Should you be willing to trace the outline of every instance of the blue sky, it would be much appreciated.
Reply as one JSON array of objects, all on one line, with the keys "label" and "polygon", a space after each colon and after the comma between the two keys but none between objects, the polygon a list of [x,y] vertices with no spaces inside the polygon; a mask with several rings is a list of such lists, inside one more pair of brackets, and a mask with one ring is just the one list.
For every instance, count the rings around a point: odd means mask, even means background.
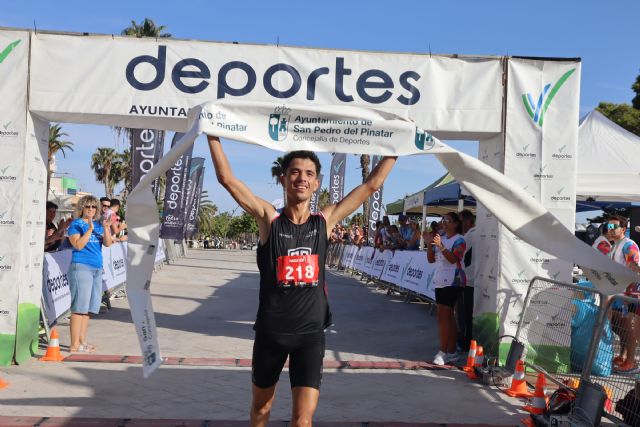
[{"label": "blue sky", "polygon": [[[138,22],[148,16],[178,38],[275,44],[277,40],[284,45],[384,51],[456,54],[582,57],[581,116],[590,111],[601,101],[629,103],[634,94],[630,88],[640,70],[640,47],[637,41],[637,18],[640,14],[640,1],[540,1],[532,2],[482,1],[400,1],[395,3],[378,1],[341,1],[325,0],[321,2],[283,1],[274,2],[256,1],[219,2],[192,0],[187,3],[113,0],[106,2],[66,1],[38,1],[4,2],[0,19],[0,27],[34,28],[52,30],[112,34],[117,34],[134,19]],[[75,151],[58,160],[58,171],[69,173],[78,179],[83,189],[101,195],[104,187],[96,182],[89,167],[91,153],[99,146],[116,147],[116,138],[111,128],[64,124],[63,128],[75,145]],[[269,169],[278,152],[231,142],[226,144],[228,156],[237,175],[251,186],[257,194],[270,201],[281,196],[281,190],[273,184]],[[429,184],[446,171],[432,156],[402,157],[385,185],[384,202],[388,203]],[[209,160],[204,186],[213,201],[223,210],[233,210],[237,205],[215,181]],[[349,155],[347,169],[347,188],[357,185],[360,175],[358,157]],[[477,142],[448,142],[453,147],[477,156]],[[205,140],[198,140],[194,154],[209,158]],[[329,168],[329,155],[321,155],[323,166]]]}]

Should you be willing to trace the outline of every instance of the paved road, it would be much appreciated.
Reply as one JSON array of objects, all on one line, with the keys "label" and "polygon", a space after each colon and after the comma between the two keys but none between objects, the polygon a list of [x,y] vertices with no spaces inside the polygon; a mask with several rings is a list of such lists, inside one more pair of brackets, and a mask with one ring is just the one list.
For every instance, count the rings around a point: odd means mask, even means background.
[{"label": "paved road", "polygon": [[[250,390],[250,368],[235,366],[221,366],[220,359],[250,359],[253,335],[252,326],[257,306],[258,277],[254,252],[190,250],[187,257],[154,273],[152,291],[162,355],[191,361],[192,365],[176,363],[163,366],[149,379],[143,380],[140,366],[130,363],[76,362],[46,363],[34,359],[25,365],[1,368],[0,376],[11,385],[0,391],[0,416],[238,420],[247,420]],[[336,325],[327,335],[326,361],[332,367],[331,361],[360,362],[373,369],[325,369],[320,403],[316,416],[317,421],[351,422],[385,421],[516,425],[523,416],[519,410],[520,402],[507,397],[497,390],[470,381],[459,370],[409,369],[382,369],[380,361],[429,361],[437,350],[436,321],[425,304],[404,304],[401,297],[389,296],[341,273],[330,272],[328,276],[330,301]],[[112,300],[113,309],[90,320],[90,341],[97,346],[99,354],[124,356],[139,354],[127,300]],[[278,387],[278,397],[272,415],[273,420],[288,420],[290,408],[288,377],[285,371]],[[69,341],[67,325],[60,325],[59,330],[64,355]]]}]

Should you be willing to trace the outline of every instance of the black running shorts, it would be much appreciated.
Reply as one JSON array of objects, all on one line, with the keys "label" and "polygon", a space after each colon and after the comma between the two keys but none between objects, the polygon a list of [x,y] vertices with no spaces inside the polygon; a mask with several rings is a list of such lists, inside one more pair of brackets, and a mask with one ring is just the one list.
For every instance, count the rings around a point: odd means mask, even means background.
[{"label": "black running shorts", "polygon": [[457,301],[461,287],[448,286],[441,288],[436,288],[435,291],[436,303],[450,307],[454,307]]},{"label": "black running shorts", "polygon": [[253,350],[252,367],[252,378],[253,384],[260,388],[269,388],[277,383],[288,356],[289,360],[289,374],[291,387],[311,387],[319,390],[321,382],[325,349],[325,336],[323,331],[315,333],[301,334],[272,334],[261,332],[256,332]]}]

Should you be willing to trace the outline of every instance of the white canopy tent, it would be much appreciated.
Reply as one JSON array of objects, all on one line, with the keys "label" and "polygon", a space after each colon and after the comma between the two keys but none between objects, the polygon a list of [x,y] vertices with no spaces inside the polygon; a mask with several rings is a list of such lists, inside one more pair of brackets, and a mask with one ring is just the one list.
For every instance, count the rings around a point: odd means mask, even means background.
[{"label": "white canopy tent", "polygon": [[585,117],[579,127],[578,146],[578,166],[576,186],[577,200],[584,200],[591,198],[595,200],[629,202],[640,201],[640,138],[611,121],[599,112],[594,110]]}]

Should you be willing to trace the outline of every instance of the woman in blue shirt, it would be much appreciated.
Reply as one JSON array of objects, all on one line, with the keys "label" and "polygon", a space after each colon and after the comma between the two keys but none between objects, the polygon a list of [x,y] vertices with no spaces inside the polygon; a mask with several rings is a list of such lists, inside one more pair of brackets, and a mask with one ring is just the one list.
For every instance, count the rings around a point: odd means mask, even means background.
[{"label": "woman in blue shirt", "polygon": [[85,196],[79,200],[76,210],[76,217],[68,228],[69,241],[73,247],[72,260],[68,275],[71,295],[71,316],[70,325],[71,339],[70,352],[94,352],[96,348],[87,342],[87,333],[89,317],[89,313],[98,314],[101,302],[103,265],[102,264],[102,245],[108,247],[113,242],[110,231],[111,219],[106,217],[102,222],[97,213],[99,204],[97,199],[93,196]]}]

